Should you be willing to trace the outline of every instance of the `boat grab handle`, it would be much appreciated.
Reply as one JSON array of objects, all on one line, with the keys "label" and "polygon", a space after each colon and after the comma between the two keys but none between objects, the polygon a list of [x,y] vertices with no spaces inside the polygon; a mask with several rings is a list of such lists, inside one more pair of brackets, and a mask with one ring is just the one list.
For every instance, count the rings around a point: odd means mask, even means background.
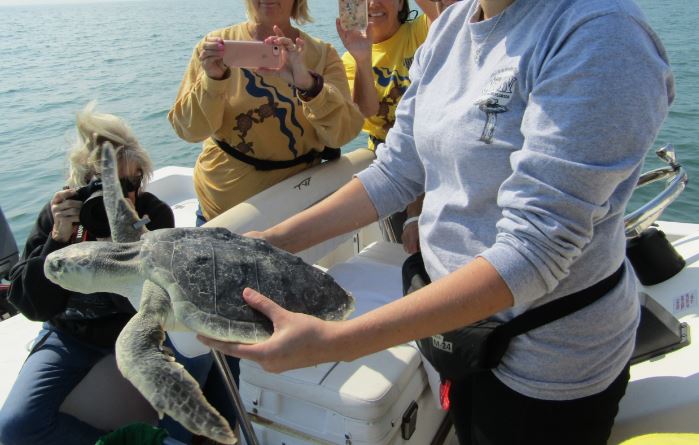
[{"label": "boat grab handle", "polygon": [[686,171],[677,161],[674,146],[667,144],[656,150],[657,156],[668,165],[647,172],[641,175],[636,185],[636,189],[661,180],[667,180],[667,186],[656,196],[641,207],[625,216],[624,221],[626,238],[631,239],[638,236],[658,219],[662,213],[685,189],[688,179]]}]

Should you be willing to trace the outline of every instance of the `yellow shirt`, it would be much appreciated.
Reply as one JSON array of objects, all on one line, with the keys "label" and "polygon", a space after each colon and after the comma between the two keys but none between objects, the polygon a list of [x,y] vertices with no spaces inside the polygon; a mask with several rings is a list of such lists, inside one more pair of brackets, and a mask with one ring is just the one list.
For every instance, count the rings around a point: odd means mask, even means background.
[{"label": "yellow shirt", "polygon": [[[205,218],[209,220],[259,192],[308,167],[306,163],[283,169],[259,172],[253,166],[237,160],[218,148],[213,139],[223,140],[244,154],[258,159],[275,161],[290,160],[314,150],[321,151],[327,146],[338,148],[350,141],[359,133],[364,118],[352,100],[342,61],[332,46],[301,32],[300,36],[305,42],[305,61],[308,68],[322,75],[324,79],[324,87],[318,96],[306,102],[298,97],[295,89],[279,76],[260,75],[249,69],[231,68],[231,75],[225,80],[214,80],[208,77],[202,68],[198,57],[203,40],[195,48],[174,104],[167,117],[179,136],[189,142],[203,142],[203,149],[194,166],[194,185]],[[228,40],[253,40],[244,23],[209,33],[210,37],[218,36]]]},{"label": "yellow shirt", "polygon": [[[375,115],[364,120],[363,130],[369,134],[369,148],[375,150],[374,140],[384,141],[388,131],[393,125],[395,121],[395,109],[400,99],[410,83],[408,72],[417,48],[425,41],[429,27],[428,17],[422,13],[416,20],[403,23],[395,34],[385,41],[372,45],[372,63],[375,87],[379,98],[379,112]],[[351,89],[353,88],[356,69],[355,59],[347,51],[342,58]]]}]

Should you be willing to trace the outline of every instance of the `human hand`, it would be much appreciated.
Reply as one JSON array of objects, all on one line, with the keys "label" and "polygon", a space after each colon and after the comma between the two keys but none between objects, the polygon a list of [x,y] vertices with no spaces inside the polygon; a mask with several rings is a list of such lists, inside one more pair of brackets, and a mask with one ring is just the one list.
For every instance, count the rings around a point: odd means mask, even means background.
[{"label": "human hand", "polygon": [[295,41],[290,38],[285,36],[281,28],[275,25],[274,28],[275,36],[267,37],[264,41],[265,44],[276,45],[282,49],[282,67],[278,69],[258,68],[256,71],[261,74],[268,74],[277,75],[281,77],[289,83],[302,90],[309,90],[314,84],[314,79],[310,74],[304,60],[305,42],[302,38],[296,38]]},{"label": "human hand", "polygon": [[417,221],[413,221],[405,226],[402,233],[401,239],[403,247],[405,252],[409,254],[414,254],[420,250],[419,239],[419,229]]},{"label": "human hand", "polygon": [[372,42],[369,29],[368,27],[366,33],[356,30],[346,30],[342,28],[339,18],[336,18],[336,24],[337,32],[344,46],[353,57],[357,64],[364,63],[371,64],[371,58]]},{"label": "human hand", "polygon": [[50,203],[50,208],[54,223],[51,234],[52,239],[56,241],[65,243],[69,241],[72,235],[73,225],[79,223],[79,213],[83,204],[80,200],[70,199],[77,194],[74,189],[66,189],[55,193]]},{"label": "human hand", "polygon": [[207,37],[205,43],[203,44],[199,54],[199,59],[204,70],[208,77],[215,80],[222,80],[226,75],[228,68],[223,62],[223,56],[224,48],[223,39],[219,37]]},{"label": "human hand", "polygon": [[336,349],[329,346],[328,338],[334,322],[328,322],[305,314],[289,312],[258,292],[246,287],[243,292],[243,298],[250,307],[260,312],[272,321],[274,332],[268,340],[257,344],[243,344],[220,341],[198,335],[198,340],[210,347],[218,350],[225,354],[257,362],[261,365],[264,370],[277,373],[292,369],[300,368],[334,360],[330,355]]}]

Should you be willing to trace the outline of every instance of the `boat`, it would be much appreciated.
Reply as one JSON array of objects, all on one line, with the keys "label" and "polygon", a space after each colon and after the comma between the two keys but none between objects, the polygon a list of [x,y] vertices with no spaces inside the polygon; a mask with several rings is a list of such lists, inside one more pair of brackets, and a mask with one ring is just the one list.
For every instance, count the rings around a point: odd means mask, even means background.
[{"label": "boat", "polygon": [[[360,445],[435,444],[455,445],[457,441],[445,412],[440,408],[437,395],[438,375],[420,356],[413,342],[349,362],[329,363],[279,374],[268,374],[252,362],[242,361],[238,397],[246,412],[247,424],[252,427],[252,438],[243,433],[243,443],[299,445],[320,444]],[[650,432],[699,433],[699,344],[691,341],[691,332],[699,327],[699,223],[682,223],[658,220],[664,211],[682,192],[688,179],[671,146],[659,148],[657,155],[667,165],[643,174],[638,187],[658,182],[666,185],[656,197],[626,217],[627,238],[634,247],[634,269],[646,271],[639,275],[642,321],[631,371],[631,378],[609,441],[613,444]],[[401,265],[407,254],[377,222],[356,231],[336,238],[299,254],[305,261],[327,271],[356,298],[356,316],[402,296]],[[359,149],[343,155],[340,159],[318,165],[289,178],[210,221],[207,226],[224,227],[238,233],[265,229],[325,198],[373,161],[372,151]],[[62,410],[106,430],[136,420],[156,422],[155,413],[117,372],[112,357],[99,363],[65,401]],[[172,206],[177,227],[194,227],[196,203],[191,168],[165,167],[157,170],[147,189]],[[0,343],[3,349],[0,385],[0,405],[4,401],[40,325],[17,314],[0,323]],[[208,352],[190,333],[173,333],[173,343],[185,356]],[[122,404],[104,403],[104,397],[119,397],[127,400]]]}]

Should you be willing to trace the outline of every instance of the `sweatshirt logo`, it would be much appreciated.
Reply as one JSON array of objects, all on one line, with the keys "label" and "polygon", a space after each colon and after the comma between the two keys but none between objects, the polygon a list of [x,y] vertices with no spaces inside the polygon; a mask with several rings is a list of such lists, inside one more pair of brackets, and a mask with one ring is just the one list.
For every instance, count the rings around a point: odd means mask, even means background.
[{"label": "sweatshirt logo", "polygon": [[492,143],[493,136],[495,132],[497,121],[497,115],[508,111],[507,105],[513,96],[516,85],[517,77],[517,71],[513,68],[507,68],[496,72],[493,74],[484,88],[483,93],[474,103],[482,111],[486,114],[486,120],[484,128],[479,140],[487,144]]}]

